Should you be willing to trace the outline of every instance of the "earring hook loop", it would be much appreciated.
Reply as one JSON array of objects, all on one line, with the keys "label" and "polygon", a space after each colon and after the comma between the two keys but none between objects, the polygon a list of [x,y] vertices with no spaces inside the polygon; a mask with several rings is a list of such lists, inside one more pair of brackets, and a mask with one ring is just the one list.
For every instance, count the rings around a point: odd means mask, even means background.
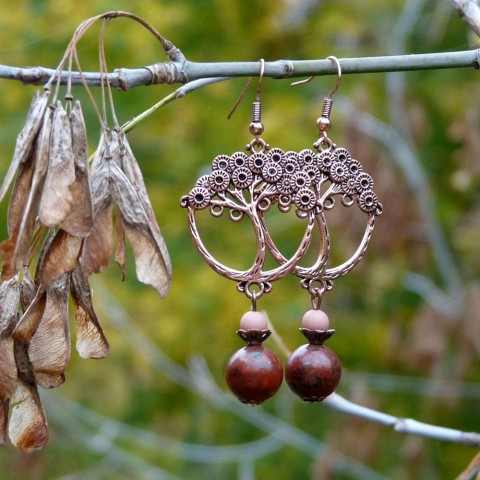
[{"label": "earring hook loop", "polygon": [[326,58],[332,61],[336,64],[337,68],[337,81],[335,86],[332,90],[328,95],[330,99],[337,91],[340,86],[342,78],[342,71],[340,62],[336,56],[330,56]]},{"label": "earring hook loop", "polygon": [[[238,99],[227,116],[227,119],[230,119],[233,114],[236,110],[239,105],[243,100],[252,80],[250,76],[240,95]],[[261,65],[259,77],[259,82],[257,87],[256,96],[256,101],[259,102],[260,100],[260,96],[262,85],[264,75],[265,65],[265,61],[262,57],[259,61],[260,61]]]},{"label": "earring hook loop", "polygon": [[[336,64],[337,68],[337,81],[335,86],[332,90],[327,96],[330,98],[336,93],[341,83],[342,77],[342,71],[340,62],[337,57],[333,56],[326,57],[328,58],[326,59],[332,61]],[[308,83],[312,81],[315,77],[316,76],[311,76],[306,79],[292,83],[291,86],[296,86]]]}]

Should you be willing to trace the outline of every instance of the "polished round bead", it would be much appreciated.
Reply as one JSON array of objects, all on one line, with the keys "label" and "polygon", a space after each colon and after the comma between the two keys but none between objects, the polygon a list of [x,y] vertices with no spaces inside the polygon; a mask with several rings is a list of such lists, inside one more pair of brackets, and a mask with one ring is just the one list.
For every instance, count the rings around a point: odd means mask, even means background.
[{"label": "polished round bead", "polygon": [[304,315],[302,319],[302,327],[312,330],[329,330],[329,319],[327,315],[324,311],[312,309],[307,311]]},{"label": "polished round bead", "polygon": [[230,389],[242,403],[257,405],[272,397],[277,392],[281,385],[283,378],[283,371],[281,363],[276,354],[269,350],[259,345],[249,345],[239,350],[231,357],[226,370],[226,380]]},{"label": "polished round bead", "polygon": [[250,122],[249,130],[252,135],[257,136],[261,135],[264,131],[264,127],[262,123],[260,122],[252,122],[251,124]]},{"label": "polished round bead", "polygon": [[334,392],[340,381],[342,371],[340,362],[336,354],[330,349],[324,345],[312,344],[305,344],[292,353],[287,362],[285,372],[285,378],[291,390],[303,400],[310,402],[317,402],[323,400]]},{"label": "polished round bead", "polygon": [[321,116],[322,117],[317,118],[316,123],[319,130],[319,131],[323,132],[329,130],[331,127],[331,122],[329,118]]},{"label": "polished round bead", "polygon": [[268,322],[266,317],[263,313],[255,311],[249,311],[243,315],[240,321],[240,329],[248,331],[249,330],[264,330],[268,329]]}]

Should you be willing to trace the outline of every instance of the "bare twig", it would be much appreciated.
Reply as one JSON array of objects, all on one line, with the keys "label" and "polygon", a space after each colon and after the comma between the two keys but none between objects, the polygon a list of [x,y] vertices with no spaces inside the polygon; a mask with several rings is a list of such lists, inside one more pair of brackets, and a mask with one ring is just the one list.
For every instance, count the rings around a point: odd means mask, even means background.
[{"label": "bare twig", "polygon": [[451,0],[451,2],[459,14],[461,15],[479,37],[480,35],[480,3],[476,0]]},{"label": "bare twig", "polygon": [[[122,90],[127,90],[137,86],[182,83],[187,83],[195,80],[208,78],[258,76],[258,62],[227,62],[201,63],[175,60],[134,69],[120,68],[107,76],[112,87]],[[475,50],[426,54],[351,58],[339,59],[343,74],[442,69],[455,68],[479,68],[479,51]],[[265,76],[280,79],[316,75],[337,75],[337,68],[328,60],[278,60],[265,63]],[[55,70],[43,67],[21,68],[12,66],[0,65],[0,78],[20,81],[26,84],[43,85],[55,74]],[[82,78],[80,72],[70,72],[63,71],[60,78],[61,84],[66,84],[70,75],[72,85],[82,85]],[[87,85],[97,87],[102,85],[101,74],[96,72],[82,72]]]},{"label": "bare twig", "polygon": [[480,446],[480,433],[463,432],[458,430],[436,426],[412,419],[395,417],[351,402],[337,394],[334,393],[324,400],[324,405],[331,409],[389,427],[400,433],[417,435],[432,438],[439,440],[459,443],[471,446]]}]

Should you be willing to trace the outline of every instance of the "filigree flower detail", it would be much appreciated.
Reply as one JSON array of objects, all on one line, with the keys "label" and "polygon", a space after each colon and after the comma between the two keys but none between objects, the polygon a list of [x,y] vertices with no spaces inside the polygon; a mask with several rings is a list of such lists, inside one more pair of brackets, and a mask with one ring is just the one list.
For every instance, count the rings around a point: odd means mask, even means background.
[{"label": "filigree flower detail", "polygon": [[330,169],[330,178],[333,182],[338,183],[345,181],[349,174],[348,166],[344,163],[339,161],[334,163],[333,163]]},{"label": "filigree flower detail", "polygon": [[358,203],[361,210],[367,213],[371,213],[376,211],[379,204],[376,194],[371,190],[364,190],[358,198]]},{"label": "filigree flower detail", "polygon": [[303,149],[299,154],[299,164],[303,167],[316,165],[317,161],[317,156],[312,150],[308,149]]},{"label": "filigree flower detail", "polygon": [[223,192],[227,189],[230,183],[230,177],[229,173],[225,170],[214,170],[209,176],[208,180],[210,188],[214,191],[218,193]]},{"label": "filigree flower detail", "polygon": [[307,188],[302,188],[294,195],[294,202],[298,209],[302,211],[308,211],[314,208],[316,204],[317,200],[316,196],[313,191]]},{"label": "filigree flower detail", "polygon": [[356,179],[356,186],[359,193],[366,190],[371,190],[373,187],[374,183],[373,178],[367,173],[363,172],[361,173],[360,173]]},{"label": "filigree flower detail", "polygon": [[200,187],[209,188],[209,175],[203,175],[195,182],[195,186],[197,187]]},{"label": "filigree flower detail", "polygon": [[285,175],[280,180],[276,185],[277,189],[277,191],[281,194],[288,195],[293,193],[295,189],[291,176]]},{"label": "filigree flower detail", "polygon": [[268,183],[275,183],[279,181],[283,174],[282,166],[278,163],[270,161],[263,166],[262,171],[262,176],[264,180]]},{"label": "filigree flower detail", "polygon": [[212,162],[212,170],[228,170],[231,168],[230,164],[231,158],[225,155],[218,155]]},{"label": "filigree flower detail", "polygon": [[277,147],[272,149],[268,152],[267,156],[269,160],[275,163],[280,163],[284,161],[285,157],[283,150]]},{"label": "filigree flower detail", "polygon": [[309,165],[302,168],[303,171],[310,177],[312,184],[317,184],[320,180],[322,175],[321,172],[317,166],[313,165]]},{"label": "filigree flower detail", "polygon": [[247,167],[249,158],[244,152],[235,152],[235,153],[231,155],[229,164],[230,168],[233,172],[236,168]]},{"label": "filigree flower detail", "polygon": [[335,160],[342,163],[347,162],[351,160],[351,155],[346,148],[337,148],[335,149],[334,149],[333,153]]},{"label": "filigree flower detail", "polygon": [[252,184],[253,180],[253,175],[250,169],[246,167],[236,168],[232,174],[232,182],[235,187],[239,189],[243,189],[247,188]]},{"label": "filigree flower detail", "polygon": [[327,173],[329,173],[331,167],[335,160],[335,158],[330,150],[327,150],[320,152],[317,158],[318,164],[318,166],[322,172]]},{"label": "filigree flower detail", "polygon": [[248,162],[248,166],[251,170],[253,172],[260,175],[264,166],[267,162],[268,158],[265,154],[261,153],[255,153],[249,158]]},{"label": "filigree flower detail", "polygon": [[211,195],[208,189],[204,187],[194,187],[190,192],[188,196],[188,204],[193,208],[198,210],[205,209],[209,204],[211,199]]},{"label": "filigree flower detail", "polygon": [[293,157],[287,157],[282,164],[284,172],[288,175],[291,175],[298,171],[300,168],[298,161]]},{"label": "filigree flower detail", "polygon": [[353,160],[353,159],[348,162],[348,167],[350,174],[356,176],[362,172],[363,168],[361,164],[357,160]]},{"label": "filigree flower detail", "polygon": [[357,193],[357,180],[355,176],[351,175],[350,175],[342,182],[341,187],[343,192],[349,195],[353,195],[353,194]]},{"label": "filigree flower detail", "polygon": [[307,187],[309,187],[312,183],[312,181],[310,177],[306,172],[302,171],[298,171],[293,175],[292,175],[290,183],[292,188],[295,192],[302,188]]}]

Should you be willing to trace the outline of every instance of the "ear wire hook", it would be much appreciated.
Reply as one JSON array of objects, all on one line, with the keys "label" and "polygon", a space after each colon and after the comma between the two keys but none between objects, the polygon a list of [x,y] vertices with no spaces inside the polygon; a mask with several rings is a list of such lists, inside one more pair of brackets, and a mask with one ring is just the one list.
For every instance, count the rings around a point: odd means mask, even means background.
[{"label": "ear wire hook", "polygon": [[[337,81],[335,86],[332,90],[327,96],[330,98],[336,93],[341,83],[342,77],[342,72],[340,63],[337,57],[333,56],[330,56],[326,59],[332,61],[336,64],[337,68]],[[306,79],[292,83],[291,86],[296,86],[304,84],[311,82],[314,78],[314,76],[311,76]]]},{"label": "ear wire hook", "polygon": [[[249,87],[253,77],[249,77],[249,78],[238,99],[229,113],[226,119],[230,119],[233,114],[239,105],[242,101]],[[265,62],[263,58],[261,60],[260,58],[261,66],[259,77],[259,82],[257,87],[256,96],[256,102],[260,102],[260,96],[264,74]]]},{"label": "ear wire hook", "polygon": [[[330,56],[326,59],[333,61],[337,67],[337,80],[336,84],[329,94],[323,100],[321,116],[317,119],[316,123],[319,130],[319,137],[318,141],[314,143],[314,147],[320,149],[322,145],[327,145],[330,147],[334,147],[334,145],[327,135],[327,131],[331,128],[331,124],[330,115],[333,103],[332,97],[337,91],[341,83],[342,75],[341,66],[337,57],[334,56]],[[314,77],[314,75],[304,80],[290,84],[294,86],[310,82]]]}]

